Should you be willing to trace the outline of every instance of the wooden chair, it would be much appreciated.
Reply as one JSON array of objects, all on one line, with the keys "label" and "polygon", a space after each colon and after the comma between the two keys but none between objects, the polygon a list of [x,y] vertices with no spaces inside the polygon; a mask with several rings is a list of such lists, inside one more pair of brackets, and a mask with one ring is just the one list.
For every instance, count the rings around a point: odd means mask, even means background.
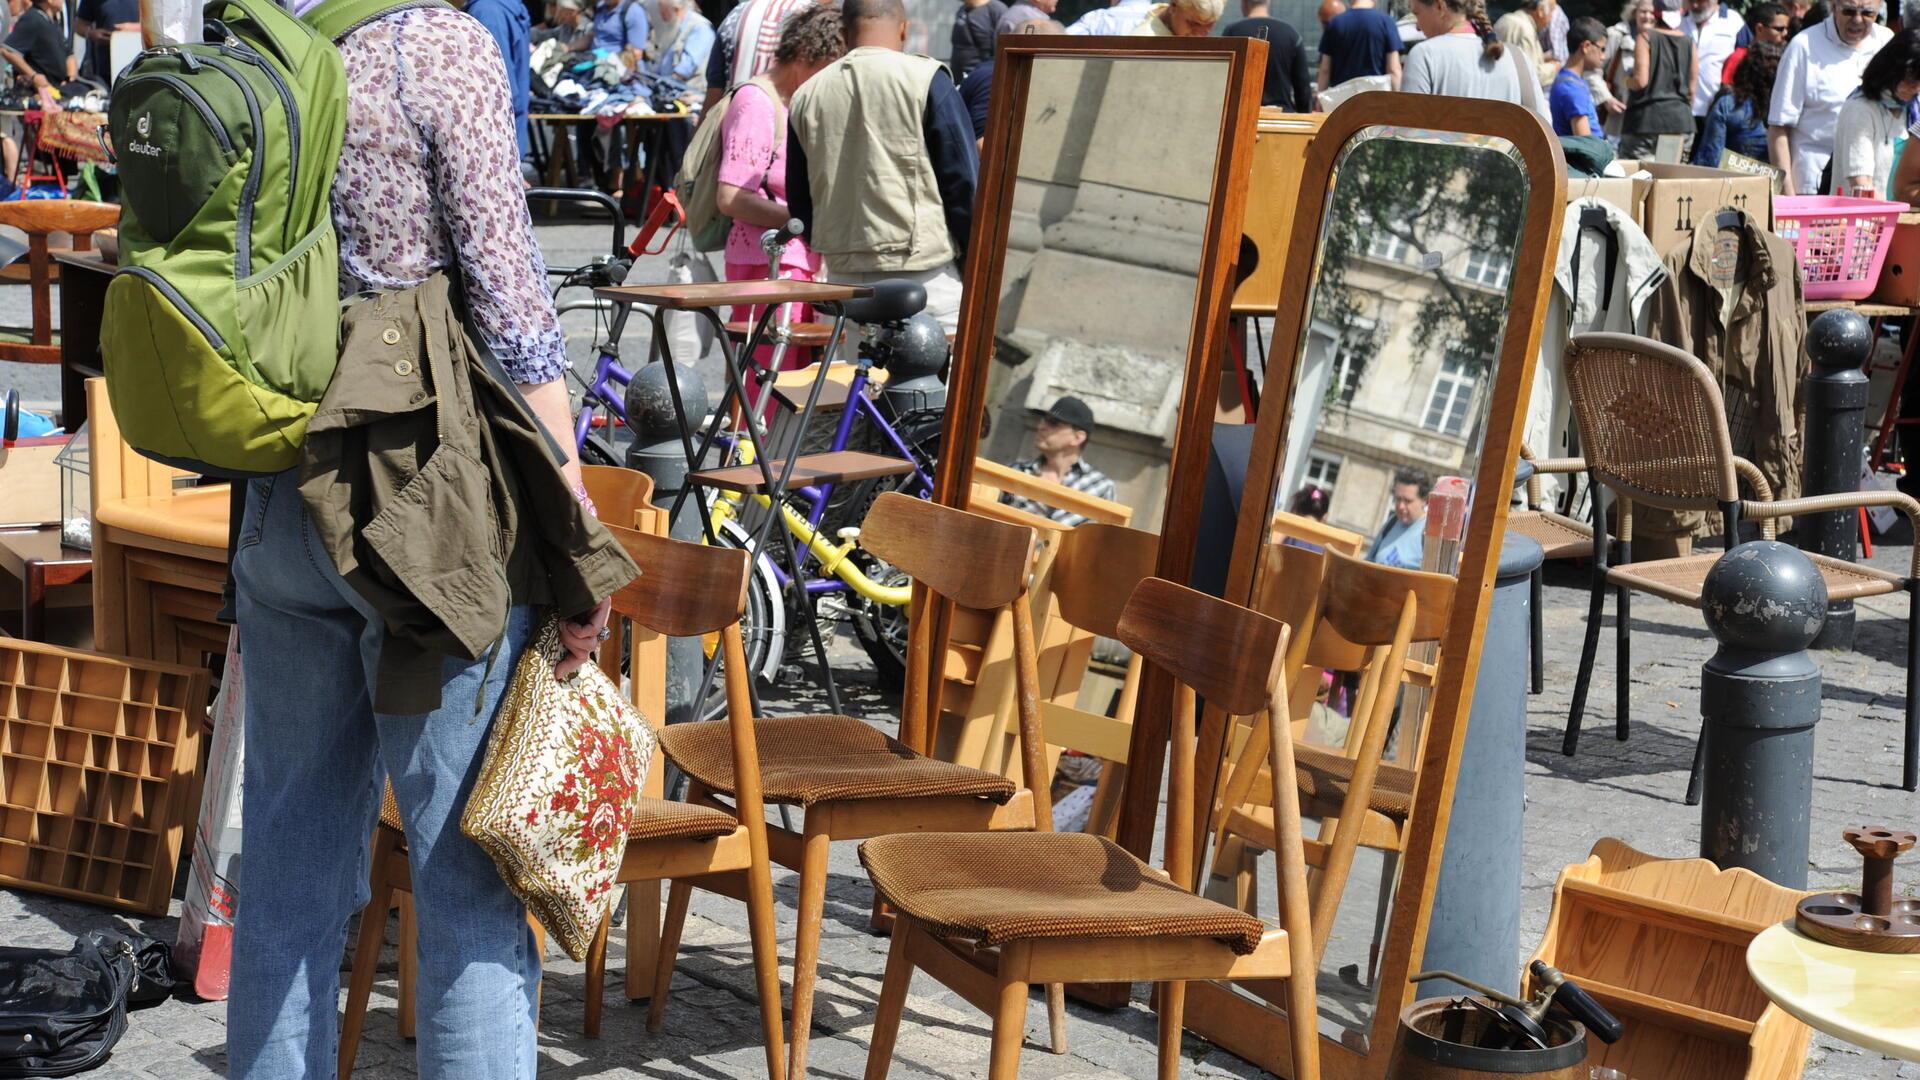
[{"label": "wooden chair", "polygon": [[1531,464],[1533,472],[1527,481],[1525,508],[1509,512],[1507,527],[1509,534],[1524,536],[1539,544],[1543,554],[1543,564],[1530,574],[1531,603],[1530,654],[1531,693],[1539,694],[1544,686],[1543,602],[1544,561],[1592,557],[1593,528],[1589,523],[1543,508],[1543,487],[1539,477],[1550,474],[1576,474],[1586,470],[1585,461],[1576,458],[1535,459],[1524,444],[1521,449],[1521,458]]},{"label": "wooden chair", "polygon": [[[1087,522],[1063,533],[1053,568],[1051,589],[1060,622],[1080,632],[1074,645],[1079,655],[1062,657],[1061,664],[1084,669],[1096,638],[1117,638],[1125,602],[1139,583],[1152,575],[1159,544],[1159,535],[1122,526]],[[1140,654],[1130,655],[1113,716],[1078,708],[1071,702],[1040,700],[1039,707],[1048,753],[1045,771],[1050,781],[1062,751],[1073,750],[1104,762],[1084,832],[1111,836],[1118,810],[1143,665]]]},{"label": "wooden chair", "polygon": [[[1051,821],[1046,777],[1040,775],[1038,738],[1024,738],[1028,787],[1022,791],[1004,775],[928,758],[913,750],[926,731],[925,696],[928,619],[914,623],[900,741],[846,715],[758,718],[760,770],[765,801],[804,808],[803,830],[769,829],[773,860],[800,873],[789,1075],[797,1080],[805,1072],[831,843],[900,832],[969,829],[1030,829]],[[1020,702],[1030,701],[1034,682],[1027,584],[1034,542],[1034,531],[896,493],[883,493],[874,503],[863,522],[861,544],[959,607],[983,614],[1010,608],[1016,635],[1029,643],[1019,656]],[[690,778],[688,801],[721,809],[719,798],[736,798],[736,770],[728,751],[732,738],[725,723],[672,725],[661,733],[662,748]],[[673,962],[693,885],[714,883],[676,877],[669,892],[660,963],[667,970]],[[1057,988],[1049,988],[1058,1048],[1063,1051],[1064,999]],[[665,1005],[665,974],[656,979],[655,1010]]]},{"label": "wooden chair", "polygon": [[[1771,538],[1774,518],[1879,505],[1900,509],[1920,530],[1920,502],[1894,491],[1866,491],[1775,501],[1758,468],[1733,454],[1726,412],[1715,375],[1698,359],[1669,345],[1629,335],[1596,333],[1574,337],[1564,355],[1567,377],[1593,493],[1593,522],[1604,529],[1607,501],[1618,497],[1614,538],[1595,546],[1586,635],[1563,744],[1563,754],[1575,754],[1597,648],[1606,589],[1618,591],[1616,626],[1616,739],[1627,739],[1630,693],[1630,593],[1637,590],[1698,609],[1705,576],[1722,553],[1712,552],[1635,563],[1630,555],[1633,502],[1674,510],[1718,510],[1727,549],[1736,545],[1742,518],[1760,519],[1763,536]],[[1824,579],[1830,601],[1905,592],[1909,597],[1903,788],[1912,792],[1920,783],[1920,587],[1920,549],[1906,576],[1807,552]],[[1702,751],[1697,742],[1686,802],[1697,803]],[[1739,480],[1746,479],[1760,498],[1742,501]]]},{"label": "wooden chair", "polygon": [[1367,537],[1305,516],[1277,510],[1270,523],[1270,541],[1281,545],[1289,540],[1336,550],[1348,555],[1361,556],[1367,545]]},{"label": "wooden chair", "polygon": [[[1751,941],[1762,930],[1792,916],[1802,895],[1740,868],[1722,871],[1705,859],[1663,859],[1645,855],[1612,838],[1602,838],[1586,861],[1565,867],[1557,880],[1547,933],[1532,957],[1559,968],[1622,1019],[1626,1034],[1612,1046],[1592,1038],[1582,1070],[1603,1065],[1640,1080],[1796,1080],[1803,1072],[1811,1030],[1770,1002],[1748,974],[1744,956]],[[1523,970],[1524,990],[1532,991],[1531,977]]]},{"label": "wooden chair", "polygon": [[[0,203],[0,224],[25,231],[28,238],[27,279],[31,300],[30,342],[0,341],[0,360],[30,363],[60,363],[61,347],[53,340],[51,287],[59,274],[49,246],[49,234],[64,232],[72,235],[72,251],[90,251],[92,233],[116,225],[121,212],[117,205],[77,200],[60,199],[56,200],[24,200]],[[18,280],[17,276],[0,271],[0,280]]]},{"label": "wooden chair", "polygon": [[[1282,929],[1191,892],[1196,693],[1235,716],[1268,712],[1271,776],[1293,773],[1292,744],[1278,719],[1288,715],[1283,660],[1287,629],[1275,620],[1159,579],[1147,579],[1133,593],[1118,624],[1121,641],[1178,679],[1173,724],[1165,872],[1161,873],[1102,836],[1037,833],[926,833],[883,836],[861,845],[860,856],[877,888],[899,912],[881,993],[866,1073],[867,1080],[885,1080],[914,969],[920,967],[993,1019],[989,1080],[1017,1077],[1029,985],[1036,982],[1155,982],[1159,997],[1159,1072],[1162,1080],[1178,1077],[1186,980],[1287,979],[1294,1080],[1318,1080],[1317,991],[1309,917],[1298,804],[1277,786],[1272,796],[1280,811]],[[1037,728],[1037,708],[1022,702],[1022,726]]]},{"label": "wooden chair", "polygon": [[[1364,673],[1342,749],[1302,744],[1292,747],[1298,805],[1305,814],[1322,819],[1321,837],[1304,842],[1306,863],[1318,871],[1313,900],[1314,960],[1323,955],[1357,847],[1364,846],[1395,854],[1405,849],[1425,717],[1402,715],[1401,685],[1431,685],[1433,668],[1409,659],[1415,642],[1437,641],[1444,631],[1456,582],[1451,576],[1379,566],[1333,551],[1317,553],[1270,548],[1291,563],[1322,557],[1326,562],[1316,604],[1308,616],[1315,637],[1332,636],[1299,650],[1292,669],[1318,678],[1319,670],[1358,670]],[[1229,778],[1217,840],[1215,877],[1246,878],[1247,869],[1233,861],[1261,850],[1279,851],[1274,810],[1251,798],[1266,749],[1267,725],[1257,727]],[[1265,574],[1262,589],[1277,609],[1303,575],[1285,572]],[[1397,761],[1388,759],[1389,737],[1399,727]],[[1393,871],[1390,860],[1381,887],[1386,896]]]}]

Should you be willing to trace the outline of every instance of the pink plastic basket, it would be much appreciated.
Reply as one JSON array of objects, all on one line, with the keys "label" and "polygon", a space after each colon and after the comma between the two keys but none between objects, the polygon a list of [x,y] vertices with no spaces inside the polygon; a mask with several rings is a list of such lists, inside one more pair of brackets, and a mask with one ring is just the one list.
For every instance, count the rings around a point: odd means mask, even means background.
[{"label": "pink plastic basket", "polygon": [[1776,196],[1773,201],[1775,232],[1792,243],[1802,272],[1804,295],[1806,300],[1857,300],[1867,298],[1876,287],[1898,215],[1911,209],[1907,204],[1840,196]]}]

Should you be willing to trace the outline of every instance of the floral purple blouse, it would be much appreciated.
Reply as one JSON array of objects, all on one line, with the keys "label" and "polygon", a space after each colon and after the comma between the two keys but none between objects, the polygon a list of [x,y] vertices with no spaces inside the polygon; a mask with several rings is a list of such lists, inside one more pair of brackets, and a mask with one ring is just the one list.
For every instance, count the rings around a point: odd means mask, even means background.
[{"label": "floral purple blouse", "polygon": [[458,265],[478,332],[516,382],[535,385],[560,378],[566,367],[564,343],[526,205],[503,60],[495,42],[479,22],[459,11],[436,7],[397,11],[355,31],[340,44],[349,86],[346,131],[332,197],[332,212],[339,238],[342,293],[410,287],[423,282],[433,271]]}]

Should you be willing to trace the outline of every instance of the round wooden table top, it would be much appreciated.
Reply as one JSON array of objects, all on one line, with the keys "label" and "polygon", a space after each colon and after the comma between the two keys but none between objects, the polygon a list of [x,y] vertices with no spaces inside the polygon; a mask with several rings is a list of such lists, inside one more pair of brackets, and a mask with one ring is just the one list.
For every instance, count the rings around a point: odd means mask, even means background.
[{"label": "round wooden table top", "polygon": [[1920,954],[1878,954],[1828,945],[1803,935],[1788,921],[1772,926],[1755,937],[1747,951],[1747,969],[1762,991],[1785,1011],[1816,1029],[1851,1043],[1910,1061],[1920,1061]]}]

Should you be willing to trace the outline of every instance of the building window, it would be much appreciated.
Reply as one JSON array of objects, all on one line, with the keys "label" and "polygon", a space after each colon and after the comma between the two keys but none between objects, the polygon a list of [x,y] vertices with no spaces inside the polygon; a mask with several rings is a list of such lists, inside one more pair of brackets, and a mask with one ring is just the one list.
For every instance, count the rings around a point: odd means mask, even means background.
[{"label": "building window", "polygon": [[1456,438],[1464,434],[1474,398],[1480,371],[1485,365],[1475,354],[1455,350],[1448,352],[1443,360],[1441,371],[1432,388],[1423,424],[1428,429]]},{"label": "building window", "polygon": [[1368,254],[1373,257],[1393,262],[1406,262],[1412,248],[1400,237],[1382,228],[1376,228],[1369,241]]},{"label": "building window", "polygon": [[1510,261],[1503,256],[1480,249],[1469,250],[1461,275],[1465,280],[1495,289],[1502,289],[1506,286],[1510,273]]},{"label": "building window", "polygon": [[1376,339],[1377,324],[1371,320],[1355,320],[1342,339],[1334,358],[1329,391],[1331,402],[1343,405],[1351,405],[1366,371],[1373,352]]},{"label": "building window", "polygon": [[1307,473],[1307,482],[1322,489],[1330,495],[1336,484],[1342,462],[1341,458],[1311,453]]}]

